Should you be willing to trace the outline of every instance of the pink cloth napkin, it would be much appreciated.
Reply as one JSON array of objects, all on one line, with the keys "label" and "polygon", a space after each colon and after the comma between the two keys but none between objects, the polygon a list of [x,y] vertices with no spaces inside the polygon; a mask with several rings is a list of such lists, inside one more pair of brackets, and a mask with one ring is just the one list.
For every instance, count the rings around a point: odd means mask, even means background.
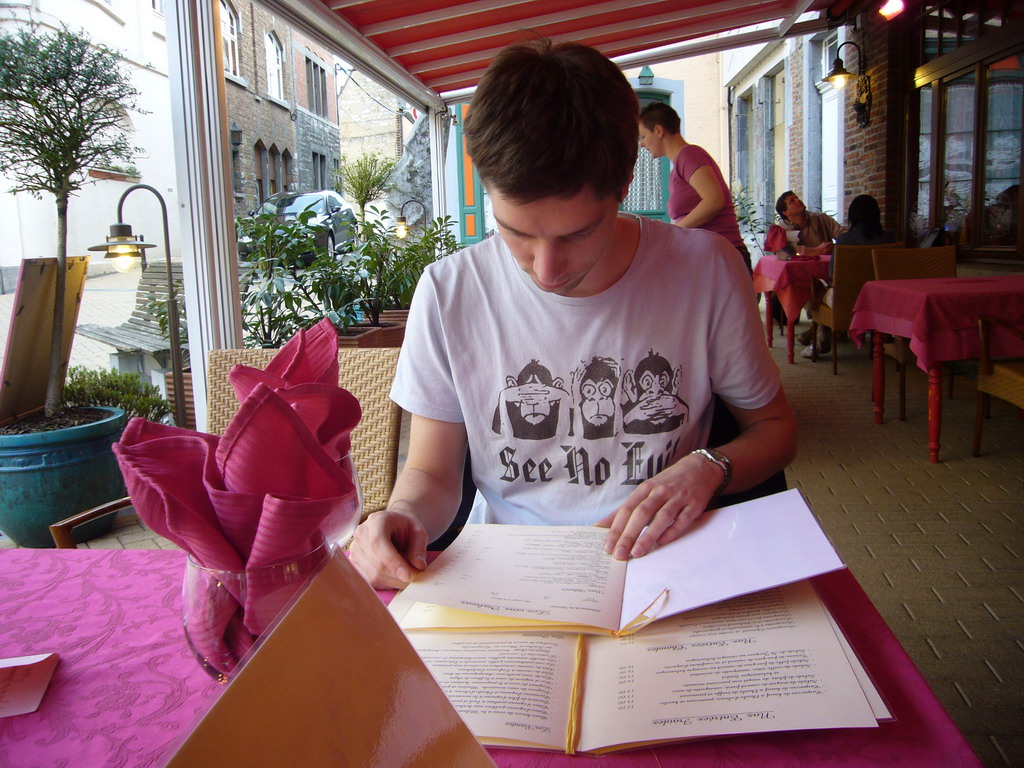
[{"label": "pink cloth napkin", "polygon": [[[359,489],[348,457],[351,433],[362,416],[357,398],[338,386],[337,336],[328,320],[310,330],[302,331],[282,348],[265,371],[237,365],[229,375],[241,405],[221,437],[133,418],[114,447],[131,499],[141,519],[156,532],[181,546],[202,568],[246,572],[247,589],[234,588],[230,579],[206,597],[208,618],[204,626],[189,630],[191,641],[230,667],[292,596],[267,567],[300,558],[358,523]],[[310,571],[319,562],[306,558]]]}]

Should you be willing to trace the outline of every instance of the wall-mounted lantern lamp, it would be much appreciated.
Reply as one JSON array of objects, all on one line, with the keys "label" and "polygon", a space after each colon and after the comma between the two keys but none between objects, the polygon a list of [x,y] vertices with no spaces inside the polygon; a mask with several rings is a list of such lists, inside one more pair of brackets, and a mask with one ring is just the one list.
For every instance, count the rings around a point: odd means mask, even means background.
[{"label": "wall-mounted lantern lamp", "polygon": [[651,70],[649,66],[644,66],[641,70],[638,76],[638,81],[641,86],[649,86],[653,85],[654,77],[653,71]]},{"label": "wall-mounted lantern lamp", "polygon": [[[846,41],[838,47],[836,56],[832,69],[822,80],[830,83],[837,91],[843,89],[850,80],[857,79],[857,92],[853,107],[858,125],[863,128],[870,124],[870,112],[872,100],[870,76],[863,73],[866,66],[865,57],[861,48],[854,41]],[[839,53],[846,45],[851,45],[856,49],[858,58],[858,73],[856,77],[847,70]]]},{"label": "wall-mounted lantern lamp", "polygon": [[417,200],[411,199],[402,204],[396,223],[395,234],[399,239],[403,239],[409,235],[409,227],[405,215],[405,209],[409,204],[414,203],[420,206],[425,214],[426,210],[425,206]]},{"label": "wall-mounted lantern lamp", "polygon": [[105,243],[87,248],[91,251],[105,251],[105,258],[115,259],[114,267],[122,272],[125,262],[133,262],[135,257],[142,257],[145,248],[155,247],[155,243],[146,243],[142,235],[133,236],[131,224],[123,223],[122,209],[125,199],[133,190],[146,189],[153,193],[161,204],[168,294],[166,303],[168,327],[168,340],[170,349],[172,374],[175,396],[175,425],[185,426],[185,411],[182,354],[180,343],[180,326],[176,294],[172,272],[167,209],[164,199],[155,188],[144,184],[137,184],[128,188],[122,195],[117,206],[118,222],[110,226],[110,233]]}]

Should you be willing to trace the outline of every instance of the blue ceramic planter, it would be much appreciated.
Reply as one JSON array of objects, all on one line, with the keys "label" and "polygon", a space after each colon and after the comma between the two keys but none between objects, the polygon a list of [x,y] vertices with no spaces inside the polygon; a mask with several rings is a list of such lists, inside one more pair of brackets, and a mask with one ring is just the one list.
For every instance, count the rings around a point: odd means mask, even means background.
[{"label": "blue ceramic planter", "polygon": [[[20,547],[54,547],[48,526],[74,514],[126,495],[124,483],[111,446],[119,437],[128,418],[122,408],[104,408],[111,416],[94,423],[52,431],[18,435],[0,435],[0,529]],[[112,516],[81,527],[75,531],[76,540],[83,541],[109,531],[113,521]]]}]

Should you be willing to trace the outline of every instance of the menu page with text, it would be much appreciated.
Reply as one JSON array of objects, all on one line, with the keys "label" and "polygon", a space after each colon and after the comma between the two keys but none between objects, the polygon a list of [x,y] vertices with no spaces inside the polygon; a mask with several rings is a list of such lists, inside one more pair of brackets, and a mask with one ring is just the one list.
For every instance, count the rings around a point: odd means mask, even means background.
[{"label": "menu page with text", "polygon": [[741,597],[655,622],[629,637],[604,637],[541,632],[468,634],[456,632],[409,632],[409,639],[470,729],[485,744],[600,753],[628,749],[647,744],[740,733],[846,727],[875,727],[876,717],[819,598],[807,581]]},{"label": "menu page with text", "polygon": [[705,513],[685,535],[639,558],[619,562],[602,550],[607,530],[591,526],[467,525],[460,536],[394,600],[392,611],[405,629],[483,628],[514,627],[629,633],[651,620],[842,568],[843,564],[798,491],[793,490]]}]

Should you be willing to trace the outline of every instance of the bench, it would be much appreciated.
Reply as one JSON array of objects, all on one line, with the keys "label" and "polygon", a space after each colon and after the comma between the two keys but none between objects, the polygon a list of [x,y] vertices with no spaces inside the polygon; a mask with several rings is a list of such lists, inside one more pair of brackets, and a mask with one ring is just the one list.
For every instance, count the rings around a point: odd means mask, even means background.
[{"label": "bench", "polygon": [[[150,264],[142,273],[137,289],[134,308],[131,316],[126,322],[114,327],[91,324],[78,325],[76,332],[85,337],[111,345],[118,351],[111,357],[116,370],[138,372],[148,381],[150,371],[170,368],[170,344],[161,329],[155,306],[163,308],[168,298],[166,264]],[[172,262],[172,276],[180,303],[183,296],[182,266],[180,262]]]}]

